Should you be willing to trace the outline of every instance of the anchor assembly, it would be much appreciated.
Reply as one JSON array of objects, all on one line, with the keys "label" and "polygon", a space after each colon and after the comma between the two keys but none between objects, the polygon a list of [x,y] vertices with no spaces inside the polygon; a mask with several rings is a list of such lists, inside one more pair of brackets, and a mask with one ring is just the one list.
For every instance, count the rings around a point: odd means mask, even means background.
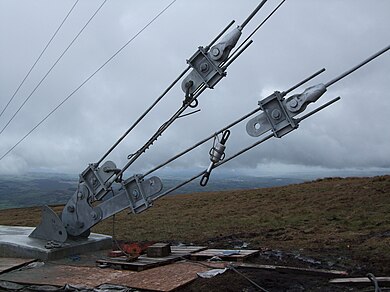
[{"label": "anchor assembly", "polygon": [[[212,89],[225,76],[228,66],[253,42],[246,40],[241,49],[231,54],[241,35],[244,27],[257,13],[268,0],[263,0],[242,24],[226,34],[227,30],[234,24],[233,20],[207,47],[200,47],[187,62],[188,66],[156,100],[113,145],[101,158],[98,162],[90,164],[80,175],[77,190],[65,206],[60,216],[53,212],[47,207],[43,209],[41,222],[30,235],[32,237],[63,242],[67,239],[68,235],[74,237],[85,237],[89,235],[90,228],[105,219],[127,208],[134,213],[138,213],[152,206],[152,202],[158,198],[157,194],[162,190],[161,180],[157,177],[145,178],[146,175],[137,174],[123,181],[123,174],[142,154],[146,152],[175,120],[185,115],[184,111],[189,107],[195,107],[199,104],[197,98],[208,88]],[[151,137],[144,145],[133,154],[128,156],[129,160],[123,168],[118,168],[113,161],[107,161],[100,165],[104,160],[174,86],[180,80],[185,76],[190,69],[193,70],[182,80],[182,88],[185,94],[185,99],[180,107]],[[113,184],[119,184],[120,188],[113,188]],[[114,194],[111,198],[106,199],[108,194]]]},{"label": "anchor assembly", "polygon": [[[288,96],[291,92],[320,74],[326,69],[322,69],[284,92],[276,91],[269,96],[259,101],[257,107],[233,122],[171,158],[143,174],[135,174],[124,180],[125,171],[151,147],[157,140],[177,119],[190,114],[184,112],[190,107],[196,107],[200,104],[198,98],[207,88],[212,89],[227,75],[226,70],[253,42],[248,38],[244,41],[234,50],[239,41],[245,27],[268,0],[263,0],[241,25],[226,33],[234,23],[233,21],[207,46],[199,48],[187,61],[188,66],[96,163],[92,163],[80,174],[77,189],[65,206],[60,216],[47,206],[43,208],[41,222],[29,236],[55,242],[64,242],[70,237],[89,237],[91,227],[123,210],[127,209],[132,213],[139,213],[151,207],[154,201],[168,194],[186,184],[200,177],[200,186],[206,186],[214,169],[224,164],[273,137],[281,138],[299,127],[300,122],[337,101],[339,96],[303,115],[309,104],[318,101],[331,85],[345,77],[390,49],[390,45],[363,62],[325,84],[321,83],[307,88],[301,93]],[[114,162],[105,159],[179,81],[181,81],[181,88],[184,93],[184,101],[179,103],[179,107],[152,135],[140,148],[128,156],[128,161],[122,168],[118,168]],[[210,163],[207,169],[174,187],[163,191],[163,185],[160,177],[149,175],[212,139],[213,145],[209,152]],[[266,136],[228,157],[225,153],[228,141],[233,139],[230,128],[251,117],[246,124],[246,132],[252,137]],[[283,2],[254,30],[250,36],[277,10]]]}]

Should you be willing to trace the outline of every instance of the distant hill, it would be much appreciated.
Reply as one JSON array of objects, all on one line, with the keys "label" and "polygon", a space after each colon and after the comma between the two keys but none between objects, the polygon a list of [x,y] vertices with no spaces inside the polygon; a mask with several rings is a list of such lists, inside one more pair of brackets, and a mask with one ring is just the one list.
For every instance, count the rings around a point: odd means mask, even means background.
[{"label": "distant hill", "polygon": [[[0,176],[0,209],[62,204],[66,203],[76,190],[78,179],[78,175],[54,173],[42,173],[34,172],[18,176],[4,175]],[[185,185],[171,194],[183,194],[216,191],[235,190],[246,190],[270,187],[291,185],[326,177],[356,177],[382,175],[384,171],[360,170],[326,170],[321,172],[297,172],[284,175],[271,175],[259,177],[232,173],[225,173],[217,172],[213,173],[206,187],[199,186],[199,179]],[[163,191],[176,186],[194,175],[194,170],[184,170],[180,172],[171,172],[157,174],[162,180],[164,187]]]},{"label": "distant hill", "polygon": [[[62,204],[66,203],[76,190],[78,178],[74,175],[38,173],[33,173],[20,176],[4,176],[0,177],[0,209],[14,208],[34,206]],[[246,189],[252,189],[265,187],[280,186],[303,182],[305,180],[297,178],[261,177],[239,176],[224,176],[219,175],[211,177],[207,187],[201,187],[198,181],[193,182],[186,185],[171,194],[191,193],[209,191],[216,191]],[[167,178],[162,178],[164,190],[168,189],[181,183],[184,179],[171,176]]]},{"label": "distant hill", "polygon": [[34,206],[46,204],[54,204],[63,203],[67,201],[76,189],[77,185],[76,184],[77,180],[74,176],[64,175],[36,174],[28,174],[21,176],[4,176],[0,177],[0,209],[20,207]]}]

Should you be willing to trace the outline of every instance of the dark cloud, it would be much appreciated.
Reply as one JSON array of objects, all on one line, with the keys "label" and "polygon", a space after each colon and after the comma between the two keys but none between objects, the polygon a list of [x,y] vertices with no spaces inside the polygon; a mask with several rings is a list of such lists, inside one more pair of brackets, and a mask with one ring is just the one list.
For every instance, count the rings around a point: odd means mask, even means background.
[{"label": "dark cloud", "polygon": [[[39,128],[0,162],[1,173],[43,169],[78,172],[82,171],[88,163],[96,161],[138,117],[186,66],[185,62],[200,45],[207,45],[232,18],[240,23],[258,3],[254,1],[192,1],[178,0],[175,4],[78,92]],[[228,76],[213,90],[207,90],[200,98],[201,113],[178,120],[129,171],[139,172],[159,163],[256,107],[258,100],[277,90],[285,90],[322,67],[328,70],[306,86],[328,81],[389,44],[388,37],[390,2],[385,0],[370,2],[361,0],[335,1],[310,1],[298,0],[287,2],[253,38],[254,44],[228,69]],[[330,88],[322,98],[324,102],[340,95],[343,99],[326,110],[303,122],[298,130],[283,138],[266,142],[240,158],[226,165],[226,168],[246,168],[261,169],[262,165],[291,166],[335,168],[374,167],[390,167],[390,138],[387,127],[390,121],[390,52],[379,58]],[[10,125],[0,136],[0,156],[13,145],[153,17],[167,5],[170,1],[124,1],[114,0],[107,3]],[[1,0],[0,5],[0,34],[3,40],[0,47],[0,109],[4,106],[74,1],[53,2],[48,0],[28,1]],[[93,12],[101,4],[94,1],[80,1],[74,12],[0,121],[0,127],[6,122]],[[127,155],[137,150],[181,104],[184,94],[176,87],[109,157],[120,166],[126,163]],[[210,141],[203,147],[174,164],[179,167],[207,166]],[[246,135],[244,123],[233,129],[227,150],[229,155],[256,140]],[[277,5],[277,1],[270,0],[244,31],[244,37]]]}]

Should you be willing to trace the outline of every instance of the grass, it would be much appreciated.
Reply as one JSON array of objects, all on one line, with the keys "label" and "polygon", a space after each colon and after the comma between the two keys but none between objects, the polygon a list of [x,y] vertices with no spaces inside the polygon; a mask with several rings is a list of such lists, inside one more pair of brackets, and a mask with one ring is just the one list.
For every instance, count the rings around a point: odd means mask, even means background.
[{"label": "grass", "polygon": [[[349,262],[371,261],[381,271],[390,273],[390,175],[370,178],[329,178],[290,186],[241,191],[233,191],[201,193],[190,195],[179,195],[166,197],[156,202],[154,206],[141,214],[135,215],[122,212],[116,215],[115,233],[117,238],[133,241],[174,241],[179,242],[224,245],[235,240],[248,242],[251,247],[265,247],[288,250],[305,250],[309,253],[326,256],[334,253],[347,257]],[[35,226],[41,217],[39,208],[29,208],[25,209],[0,210],[0,225],[20,225]],[[112,220],[108,219],[93,228],[93,232],[112,234]],[[62,206],[55,206],[55,211],[60,212]]]}]

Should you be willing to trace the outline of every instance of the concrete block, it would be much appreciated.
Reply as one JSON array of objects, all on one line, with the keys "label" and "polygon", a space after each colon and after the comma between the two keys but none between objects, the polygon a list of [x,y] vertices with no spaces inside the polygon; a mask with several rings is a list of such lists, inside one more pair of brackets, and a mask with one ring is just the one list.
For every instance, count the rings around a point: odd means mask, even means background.
[{"label": "concrete block", "polygon": [[165,257],[171,254],[171,249],[170,244],[164,243],[155,243],[147,248],[147,256],[150,257]]},{"label": "concrete block", "polygon": [[51,260],[63,258],[73,255],[79,254],[91,251],[95,251],[105,249],[110,249],[112,246],[112,239],[110,236],[93,233],[87,238],[75,239],[69,239],[58,247],[49,249],[45,247],[48,242],[45,240],[28,237],[29,235],[36,227],[20,227],[0,225],[0,257],[32,258],[43,260]]}]

